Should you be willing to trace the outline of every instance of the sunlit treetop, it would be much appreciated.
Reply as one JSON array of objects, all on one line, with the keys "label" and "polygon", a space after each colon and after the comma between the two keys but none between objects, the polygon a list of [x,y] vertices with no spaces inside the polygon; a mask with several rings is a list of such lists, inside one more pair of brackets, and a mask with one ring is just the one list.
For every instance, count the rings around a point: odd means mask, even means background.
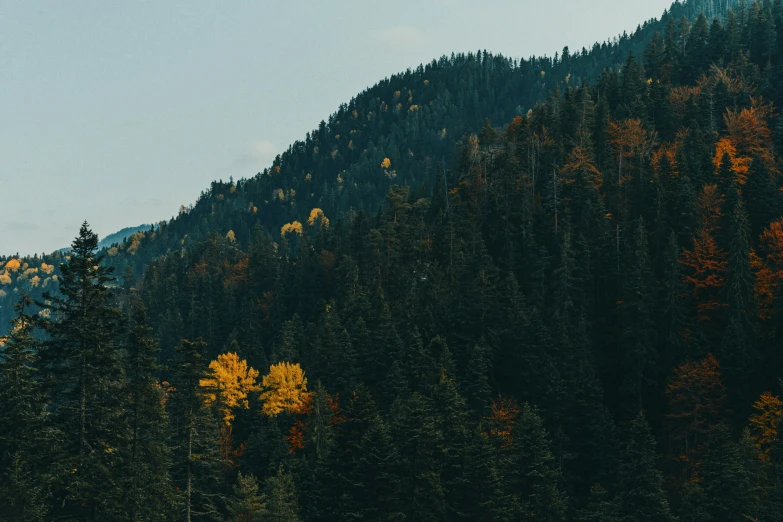
[{"label": "sunlit treetop", "polygon": [[294,222],[283,225],[281,229],[281,237],[285,238],[286,234],[293,232],[301,236],[303,232],[302,231],[302,224],[298,221],[294,221]]},{"label": "sunlit treetop", "polygon": [[263,402],[262,413],[274,417],[282,412],[298,413],[307,405],[307,380],[302,369],[298,363],[281,362],[270,367],[269,374],[264,376],[262,380],[263,392],[260,397]]},{"label": "sunlit treetop", "polygon": [[308,220],[308,224],[312,226],[318,219],[321,228],[328,228],[330,223],[328,218],[325,216],[323,211],[319,208],[315,208],[311,210]]},{"label": "sunlit treetop", "polygon": [[22,265],[21,261],[17,258],[13,258],[9,260],[5,263],[5,268],[7,272],[14,272],[18,270]]},{"label": "sunlit treetop", "polygon": [[217,360],[211,362],[209,366],[212,376],[200,380],[200,386],[208,390],[204,395],[207,405],[216,404],[221,414],[223,423],[229,426],[235,417],[234,412],[236,408],[249,409],[248,394],[260,389],[257,383],[259,372],[248,365],[247,361],[241,358],[235,353],[220,354]]}]

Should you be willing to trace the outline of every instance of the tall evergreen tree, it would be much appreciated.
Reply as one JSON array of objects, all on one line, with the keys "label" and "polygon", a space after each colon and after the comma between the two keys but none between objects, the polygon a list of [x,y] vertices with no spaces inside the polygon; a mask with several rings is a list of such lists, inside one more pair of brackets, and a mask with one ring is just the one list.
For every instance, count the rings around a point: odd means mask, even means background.
[{"label": "tall evergreen tree", "polygon": [[130,331],[127,343],[127,370],[128,420],[131,432],[127,454],[124,458],[127,471],[123,502],[130,521],[145,520],[143,521],[168,520],[170,507],[173,502],[172,493],[173,487],[169,476],[170,452],[167,444],[169,425],[164,403],[168,391],[163,388],[157,377],[162,369],[158,364],[159,350],[149,325],[145,308],[139,301],[133,305]]},{"label": "tall evergreen tree", "polygon": [[207,365],[204,352],[206,344],[200,339],[193,342],[185,340],[177,347],[178,357],[173,368],[172,392],[169,401],[169,412],[172,431],[171,442],[173,446],[172,461],[172,477],[175,485],[180,493],[178,503],[179,517],[187,522],[197,521],[221,520],[219,509],[223,499],[222,488],[221,458],[219,452],[219,426],[213,410],[207,406],[200,381],[207,377]]},{"label": "tall evergreen tree", "polygon": [[12,321],[11,335],[0,340],[0,520],[43,521],[48,511],[48,485],[50,481],[47,471],[49,463],[46,459],[53,443],[44,432],[46,400],[39,374],[38,361],[39,342],[33,337],[33,319],[26,310],[33,303],[29,295],[23,295],[15,306],[16,316]]},{"label": "tall evergreen tree", "polygon": [[663,474],[656,466],[657,456],[655,448],[656,444],[645,416],[640,412],[632,422],[626,439],[621,448],[618,476],[618,487],[622,520],[633,522],[670,522],[676,520],[671,512],[663,487]]},{"label": "tall evergreen tree", "polygon": [[43,371],[52,405],[52,420],[62,442],[53,466],[57,475],[58,516],[68,516],[91,520],[124,517],[121,513],[122,484],[120,480],[123,448],[127,447],[130,435],[124,409],[126,405],[123,391],[126,386],[122,355],[118,341],[122,316],[113,303],[113,294],[107,285],[114,281],[113,269],[103,265],[103,257],[96,254],[98,239],[85,221],[71,246],[70,258],[60,266],[59,294],[45,294],[46,301],[41,304],[48,318],[40,322],[48,337],[42,348]]}]

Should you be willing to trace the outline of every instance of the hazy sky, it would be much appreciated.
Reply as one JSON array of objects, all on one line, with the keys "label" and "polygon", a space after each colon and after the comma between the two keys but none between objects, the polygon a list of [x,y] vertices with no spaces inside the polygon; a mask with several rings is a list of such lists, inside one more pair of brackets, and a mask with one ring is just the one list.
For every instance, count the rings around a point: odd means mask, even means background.
[{"label": "hazy sky", "polygon": [[85,218],[101,236],[125,227],[168,219],[216,179],[248,177],[265,168],[276,155],[360,91],[388,75],[453,52],[483,49],[515,57],[555,53],[567,44],[574,50],[634,28],[643,20],[660,16],[671,0],[401,0],[383,2],[371,0],[271,0],[241,1],[152,0],[38,1],[0,0],[0,254],[47,252],[68,245]]}]

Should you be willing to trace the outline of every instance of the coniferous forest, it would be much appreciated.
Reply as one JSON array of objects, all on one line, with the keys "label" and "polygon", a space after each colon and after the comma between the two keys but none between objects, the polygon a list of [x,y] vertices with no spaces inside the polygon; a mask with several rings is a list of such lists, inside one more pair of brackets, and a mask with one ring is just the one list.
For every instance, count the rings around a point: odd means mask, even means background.
[{"label": "coniferous forest", "polygon": [[253,178],[216,182],[176,216],[99,250],[97,237],[85,222],[68,250],[43,256],[0,258],[0,510],[0,521],[299,521],[783,522],[783,91],[783,1],[687,0],[629,33],[589,49],[520,61],[482,52],[450,56],[388,78],[354,98]]}]

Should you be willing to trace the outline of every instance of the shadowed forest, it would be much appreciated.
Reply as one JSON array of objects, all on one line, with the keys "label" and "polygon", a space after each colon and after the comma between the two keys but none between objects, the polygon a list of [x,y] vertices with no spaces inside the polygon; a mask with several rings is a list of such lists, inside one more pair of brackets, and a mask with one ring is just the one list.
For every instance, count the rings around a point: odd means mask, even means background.
[{"label": "shadowed forest", "polygon": [[482,52],[445,57],[383,81],[354,98],[253,178],[213,182],[194,205],[181,208],[178,215],[101,249],[86,222],[68,250],[49,255],[0,258],[0,520],[263,521],[520,521],[553,522],[783,521],[783,177],[783,1],[739,2],[689,0],[610,42],[522,61]]}]

